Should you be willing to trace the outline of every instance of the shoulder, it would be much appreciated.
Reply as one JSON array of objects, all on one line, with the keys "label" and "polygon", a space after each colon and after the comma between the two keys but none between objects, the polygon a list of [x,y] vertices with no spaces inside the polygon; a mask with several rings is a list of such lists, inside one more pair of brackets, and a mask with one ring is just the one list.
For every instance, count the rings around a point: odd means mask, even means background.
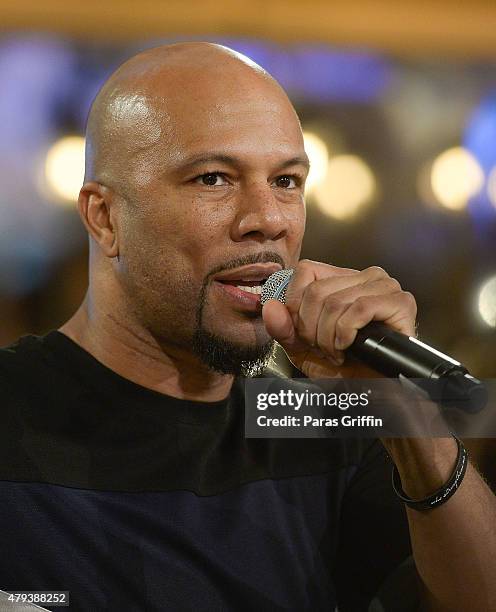
[{"label": "shoulder", "polygon": [[23,336],[7,346],[0,347],[0,391],[3,395],[6,390],[15,387],[17,379],[21,377],[22,373],[22,364],[26,346],[30,344],[32,336]]},{"label": "shoulder", "polygon": [[42,337],[33,335],[23,335],[14,342],[6,346],[0,347],[0,384],[7,382],[14,383],[16,379],[20,376],[27,366],[36,366],[36,360],[35,354],[39,349]]},{"label": "shoulder", "polygon": [[50,367],[46,357],[46,352],[43,348],[43,341],[46,336],[24,335],[9,345],[0,348],[0,390],[1,406],[4,407],[10,403],[17,402],[26,397],[29,391],[37,387],[43,380],[47,380]]},{"label": "shoulder", "polygon": [[38,396],[39,381],[47,378],[45,369],[40,358],[40,336],[23,336],[13,343],[0,348],[0,480],[30,480],[39,476],[38,472],[34,468],[24,446],[25,440],[30,431],[31,417],[36,408],[36,404],[31,401],[31,396]]}]

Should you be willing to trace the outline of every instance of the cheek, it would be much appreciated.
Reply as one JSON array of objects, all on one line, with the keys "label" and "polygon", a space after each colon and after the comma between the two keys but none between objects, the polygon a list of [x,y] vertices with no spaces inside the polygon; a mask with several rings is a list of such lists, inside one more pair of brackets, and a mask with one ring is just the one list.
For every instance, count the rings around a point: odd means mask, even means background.
[{"label": "cheek", "polygon": [[225,251],[226,237],[229,233],[229,226],[236,211],[230,202],[214,202],[198,197],[186,197],[182,194],[163,193],[159,198],[156,194],[148,199],[148,203],[140,217],[132,220],[128,229],[130,256],[137,265],[147,270],[146,276],[150,277],[162,274],[166,269],[168,278],[173,279],[175,283],[182,282],[199,289],[209,268],[222,257],[218,251]]},{"label": "cheek", "polygon": [[288,249],[291,255],[296,257],[298,259],[305,230],[306,216],[306,210],[304,202],[303,200],[301,204],[302,205],[289,208],[286,214],[286,218],[288,226],[287,239]]},{"label": "cheek", "polygon": [[229,229],[235,215],[235,208],[228,200],[213,202],[199,196],[182,204],[187,212],[181,215],[174,230],[175,234],[174,240],[183,253],[187,253],[190,258],[200,260],[204,262],[206,253],[223,247],[229,234]]},{"label": "cheek", "polygon": [[288,214],[288,220],[295,236],[302,237],[304,233],[305,229],[306,219],[306,209],[305,202],[302,200],[299,206],[291,210]]}]

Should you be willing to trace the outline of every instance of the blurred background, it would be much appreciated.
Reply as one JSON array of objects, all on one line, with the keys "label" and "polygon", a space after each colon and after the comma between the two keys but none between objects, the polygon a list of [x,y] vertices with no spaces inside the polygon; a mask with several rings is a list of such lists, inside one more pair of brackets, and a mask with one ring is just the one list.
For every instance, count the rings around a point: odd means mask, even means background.
[{"label": "blurred background", "polygon": [[345,267],[382,266],[418,298],[420,337],[462,361],[478,377],[496,377],[496,3],[492,0],[313,1],[279,0],[223,1],[97,0],[74,3],[57,0],[0,0],[0,346],[26,333],[41,334],[60,325],[74,312],[83,297],[87,282],[87,238],[74,206],[82,180],[85,119],[91,102],[106,77],[127,58],[146,47],[182,40],[209,40],[230,46],[261,64],[286,88],[302,120],[312,171],[307,190],[308,224],[303,256]]}]

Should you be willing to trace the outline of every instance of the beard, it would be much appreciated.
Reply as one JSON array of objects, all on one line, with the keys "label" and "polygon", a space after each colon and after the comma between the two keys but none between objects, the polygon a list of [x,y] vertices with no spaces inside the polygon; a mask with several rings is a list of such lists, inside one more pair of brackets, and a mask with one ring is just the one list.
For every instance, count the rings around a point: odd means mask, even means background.
[{"label": "beard", "polygon": [[266,367],[274,351],[275,342],[271,340],[262,345],[256,346],[248,346],[235,343],[218,335],[209,332],[202,327],[197,327],[193,337],[193,351],[209,369],[224,374],[240,375],[248,377],[252,377],[260,375]]},{"label": "beard", "polygon": [[[204,282],[200,292],[195,318],[196,322],[192,340],[192,347],[193,351],[203,363],[211,370],[224,374],[252,377],[260,375],[266,367],[274,353],[275,341],[271,339],[260,344],[248,345],[233,341],[227,338],[209,331],[204,326],[203,315],[207,300],[206,296],[210,276],[227,267],[224,266],[211,272]],[[284,263],[278,253],[265,253],[255,256],[250,256],[231,262],[227,268],[233,268],[253,263],[261,263],[269,261],[280,262],[284,268]]]}]

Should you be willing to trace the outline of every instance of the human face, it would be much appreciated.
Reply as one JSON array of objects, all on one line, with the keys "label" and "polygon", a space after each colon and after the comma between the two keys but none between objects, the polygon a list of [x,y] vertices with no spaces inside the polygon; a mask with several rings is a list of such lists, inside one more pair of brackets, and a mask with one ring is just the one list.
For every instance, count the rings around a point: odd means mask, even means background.
[{"label": "human face", "polygon": [[162,119],[162,140],[139,155],[131,173],[137,200],[127,213],[121,253],[124,261],[123,280],[143,325],[162,340],[189,349],[198,324],[205,332],[237,346],[252,349],[266,345],[270,339],[263,324],[259,296],[237,287],[259,283],[281,267],[293,267],[299,259],[305,221],[304,188],[308,167],[299,121],[287,99],[272,83],[256,83],[228,91],[202,92],[201,106],[193,93],[178,103],[169,103]]}]

